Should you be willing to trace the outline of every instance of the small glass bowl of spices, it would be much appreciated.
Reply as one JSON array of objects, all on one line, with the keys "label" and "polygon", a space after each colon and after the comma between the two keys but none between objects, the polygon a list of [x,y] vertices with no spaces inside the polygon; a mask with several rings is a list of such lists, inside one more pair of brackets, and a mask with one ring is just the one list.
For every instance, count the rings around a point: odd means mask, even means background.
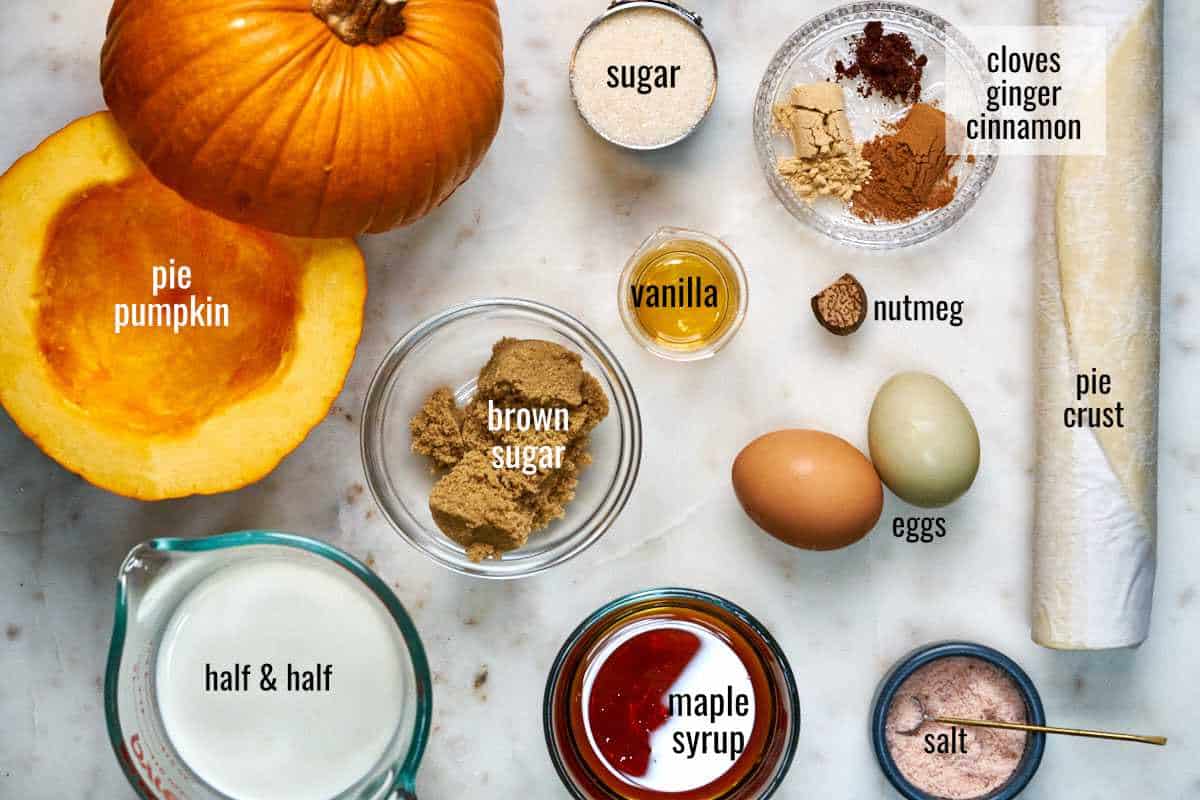
[{"label": "small glass bowl of spices", "polygon": [[748,307],[748,285],[745,271],[735,253],[721,240],[702,232],[665,226],[647,238],[628,260],[619,282],[618,304],[623,322],[632,336],[652,354],[674,361],[693,361],[711,357],[727,344],[740,329]]},{"label": "small glass bowl of spices", "polygon": [[793,216],[837,241],[874,249],[898,248],[922,242],[952,227],[974,204],[994,170],[996,157],[991,146],[964,142],[962,122],[942,111],[950,87],[968,87],[964,107],[983,107],[986,84],[982,58],[970,40],[942,18],[917,7],[895,2],[858,2],[832,10],[809,21],[789,37],[775,55],[759,87],[754,114],[754,135],[761,166],[773,191]]},{"label": "small glass bowl of spices", "polygon": [[581,116],[598,135],[615,145],[634,150],[652,150],[667,147],[690,136],[710,112],[717,93],[717,60],[700,17],[675,3],[664,0],[617,0],[584,30],[572,54],[569,73],[571,92]]},{"label": "small glass bowl of spices", "polygon": [[447,309],[405,333],[385,356],[370,385],[363,410],[362,453],[368,487],[383,514],[404,539],[438,563],[459,573],[486,578],[517,578],[537,573],[570,559],[598,540],[615,521],[631,494],[640,464],[642,433],[637,402],[627,376],[611,350],[583,323],[561,310],[529,300],[500,298],[478,300]]},{"label": "small glass bowl of spices", "polygon": [[660,589],[635,593],[607,604],[585,620],[567,640],[555,661],[547,683],[544,705],[545,735],[551,758],[570,795],[578,800],[760,800],[771,796],[782,783],[795,753],[800,727],[800,709],[794,679],[786,658],[765,628],[745,611],[723,598],[690,589]]},{"label": "small glass bowl of spices", "polygon": [[935,716],[1045,725],[1045,713],[1039,694],[1027,674],[1012,660],[994,649],[968,642],[946,642],[921,647],[901,660],[884,678],[876,692],[870,724],[873,747],[884,775],[906,800],[1013,800],[1026,788],[1040,767],[1045,745],[1045,734],[943,724],[931,718]]}]

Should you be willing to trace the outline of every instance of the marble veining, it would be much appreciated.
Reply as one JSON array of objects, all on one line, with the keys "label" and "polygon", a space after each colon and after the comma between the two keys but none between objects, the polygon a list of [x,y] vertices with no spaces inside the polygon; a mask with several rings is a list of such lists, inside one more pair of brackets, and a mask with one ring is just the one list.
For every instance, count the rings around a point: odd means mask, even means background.
[{"label": "marble veining", "polygon": [[[799,680],[804,719],[799,751],[780,798],[894,799],[871,756],[865,721],[881,673],[912,646],[960,636],[996,646],[1017,659],[1038,683],[1053,722],[1168,734],[1166,750],[1071,740],[1053,740],[1027,800],[1140,797],[1170,800],[1200,797],[1200,691],[1200,600],[1200,432],[1193,421],[1200,387],[1200,265],[1195,186],[1200,184],[1198,90],[1188,78],[1200,65],[1191,34],[1200,27],[1198,4],[1169,0],[1159,579],[1152,637],[1137,653],[1077,654],[1043,651],[1029,641],[1027,612],[1033,468],[1032,222],[1034,161],[1005,158],[977,206],[957,228],[919,249],[884,256],[841,248],[800,227],[775,200],[758,170],[749,129],[752,100],[760,75],[783,36],[831,3],[696,0],[720,57],[720,93],[712,116],[694,138],[665,153],[632,155],[603,144],[579,121],[568,95],[565,64],[578,33],[604,2],[503,2],[509,97],[501,134],[481,170],[441,209],[416,227],[364,240],[371,268],[366,330],[346,388],[325,422],[268,479],[236,493],[148,505],[112,496],[59,469],[0,414],[0,797],[27,800],[132,798],[105,736],[101,692],[116,569],[129,547],[146,538],[267,527],[325,538],[370,562],[412,612],[429,651],[436,685],[433,736],[418,784],[421,797],[563,797],[543,744],[540,703],[546,674],[561,642],[582,617],[617,594],[660,585],[687,585],[724,594],[759,616],[786,649]],[[639,484],[625,512],[603,540],[571,564],[520,583],[486,583],[452,575],[411,550],[387,527],[365,491],[358,451],[359,412],[367,382],[385,350],[411,325],[450,304],[482,295],[521,295],[556,304],[584,319],[616,350],[638,391],[647,436]],[[755,531],[737,506],[727,479],[732,457],[750,437],[779,426],[818,426],[865,446],[867,410],[877,386],[901,368],[934,371],[964,398],[980,426],[984,461],[974,490],[948,511],[950,537],[935,545],[900,545],[883,527],[851,549],[822,555],[795,551]],[[751,275],[750,312],[742,332],[724,353],[706,364],[668,365],[641,351],[621,326],[614,304],[618,269],[640,240],[663,223],[696,227],[723,237],[739,254]],[[7,0],[0,32],[0,169],[71,119],[102,107],[96,65],[108,4],[105,0]],[[809,295],[849,269],[880,297],[919,293],[967,300],[967,325],[958,329],[866,327],[850,341],[835,340],[810,320]],[[924,0],[926,6],[962,24],[1024,24],[1035,19],[1034,1]],[[883,520],[906,510],[889,496]]]}]

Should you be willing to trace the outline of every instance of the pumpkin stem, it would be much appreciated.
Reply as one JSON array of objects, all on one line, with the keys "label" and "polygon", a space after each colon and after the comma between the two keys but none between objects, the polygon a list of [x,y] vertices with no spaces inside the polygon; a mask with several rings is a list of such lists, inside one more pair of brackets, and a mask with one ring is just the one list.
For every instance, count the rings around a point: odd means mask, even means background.
[{"label": "pumpkin stem", "polygon": [[363,44],[377,45],[390,38],[402,34],[406,27],[402,12],[408,0],[312,0],[311,9],[314,15],[323,21],[342,41],[351,46]]}]

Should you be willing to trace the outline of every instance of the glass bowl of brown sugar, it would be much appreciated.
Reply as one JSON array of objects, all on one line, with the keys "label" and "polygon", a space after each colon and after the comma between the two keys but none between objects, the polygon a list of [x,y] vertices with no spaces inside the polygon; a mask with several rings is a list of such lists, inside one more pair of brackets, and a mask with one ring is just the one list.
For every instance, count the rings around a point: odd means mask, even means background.
[{"label": "glass bowl of brown sugar", "polygon": [[[611,350],[590,328],[564,311],[531,300],[490,297],[451,307],[416,325],[387,352],[368,389],[362,416],[361,446],[367,485],[382,513],[403,539],[446,568],[474,577],[508,579],[529,576],[565,562],[596,542],[613,524],[631,494],[638,473],[642,444],[641,420],[632,385]],[[514,547],[507,534],[524,540]],[[523,372],[532,363],[538,374]],[[560,463],[543,462],[548,455]]]},{"label": "glass bowl of brown sugar", "polygon": [[[914,6],[895,2],[856,2],[814,17],[790,36],[774,56],[760,84],[754,110],[754,137],[762,169],[775,195],[797,219],[837,241],[871,249],[901,248],[927,240],[954,226],[974,204],[997,166],[994,146],[964,140],[962,122],[984,108],[987,83],[983,59],[970,40],[941,17]],[[812,133],[812,111],[829,126],[815,135],[833,134],[834,144],[820,153],[801,152]],[[885,68],[872,75],[870,63],[883,63]],[[908,70],[908,80],[896,83],[895,76]],[[952,117],[941,110],[949,105],[958,112]]]}]

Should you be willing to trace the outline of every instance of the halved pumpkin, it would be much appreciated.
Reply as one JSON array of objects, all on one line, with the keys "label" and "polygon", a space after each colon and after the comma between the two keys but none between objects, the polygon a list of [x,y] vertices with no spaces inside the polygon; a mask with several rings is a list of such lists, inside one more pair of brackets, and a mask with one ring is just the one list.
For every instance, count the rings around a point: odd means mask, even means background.
[{"label": "halved pumpkin", "polygon": [[0,401],[19,427],[61,465],[111,492],[146,500],[230,491],[265,477],[323,419],[342,386],[360,337],[366,289],[364,261],[354,241],[293,239],[231,222],[191,205],[155,180],[138,160],[108,112],[76,120],[18,161],[0,180]]}]

